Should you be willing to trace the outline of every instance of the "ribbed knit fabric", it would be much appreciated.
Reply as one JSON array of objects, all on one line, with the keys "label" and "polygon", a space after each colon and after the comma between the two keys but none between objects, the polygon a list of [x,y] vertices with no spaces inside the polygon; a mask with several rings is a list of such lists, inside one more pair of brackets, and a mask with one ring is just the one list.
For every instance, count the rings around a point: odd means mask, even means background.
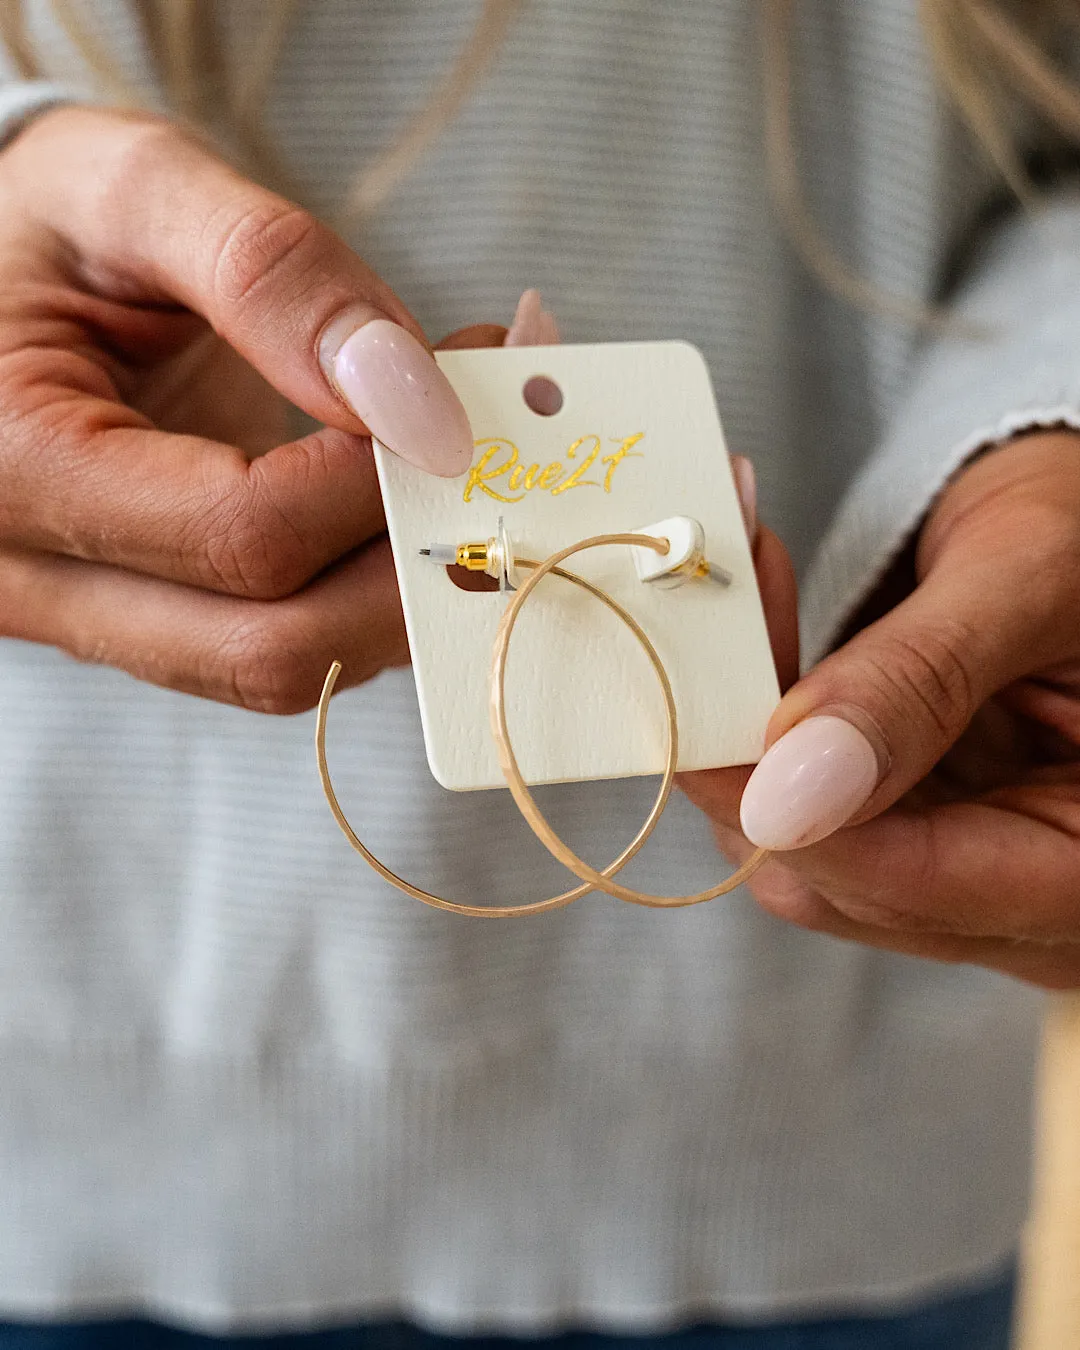
[{"label": "ribbed knit fabric", "polygon": [[[328,816],[313,767],[311,716],[274,720],[172,694],[11,641],[0,649],[0,1304],[5,1316],[141,1311],[213,1328],[308,1324],[396,1313],[457,1329],[667,1325],[676,1319],[886,1306],[985,1272],[1014,1247],[1025,1214],[1038,995],[1000,977],[872,952],[785,927],[741,895],[687,912],[654,913],[595,897],[536,921],[488,924],[432,913],[384,887],[349,851]],[[995,320],[991,341],[928,343],[826,297],[800,270],[773,221],[763,176],[756,0],[528,0],[494,71],[428,159],[354,242],[437,335],[467,321],[507,318],[522,287],[539,284],[571,340],[688,337],[708,356],[731,445],[757,462],[764,513],[808,568],[806,643],[821,651],[951,473],[980,443],[1047,419],[1080,423],[1080,209],[1063,199],[1047,222],[1014,223],[974,249],[991,182],[933,93],[912,2],[805,0],[798,7],[798,106],[804,173],[815,207],[838,246],[868,277],[906,296],[928,296],[966,245],[963,307]],[[273,94],[272,125],[314,204],[331,210],[351,169],[389,142],[431,88],[478,15],[478,0],[312,0],[301,9]],[[336,699],[333,762],[342,802],[396,869],[460,898],[510,902],[565,885],[503,794],[449,795],[433,784],[424,760],[410,674],[397,671]],[[648,784],[614,783],[545,791],[555,824],[591,859],[614,857],[647,808]],[[697,889],[720,869],[705,821],[680,799],[632,875],[646,885]],[[123,4],[87,7],[136,75],[140,53]],[[237,47],[260,19],[262,0],[229,0]],[[80,80],[54,30],[38,23],[60,80]],[[12,85],[2,110],[22,118],[40,91]]]}]

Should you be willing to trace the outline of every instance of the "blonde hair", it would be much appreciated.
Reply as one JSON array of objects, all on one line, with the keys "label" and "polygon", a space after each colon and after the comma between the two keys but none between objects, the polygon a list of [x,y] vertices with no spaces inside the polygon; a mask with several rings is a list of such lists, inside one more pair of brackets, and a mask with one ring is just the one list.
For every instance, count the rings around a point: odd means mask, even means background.
[{"label": "blonde hair", "polygon": [[[1037,196],[1013,130],[1021,113],[1033,113],[1074,144],[1080,144],[1080,91],[1049,54],[1074,37],[1080,21],[1075,0],[1017,0],[1008,18],[995,0],[918,0],[928,48],[944,89],[1006,184],[1025,205],[1034,205]],[[958,329],[949,315],[914,299],[881,291],[842,259],[822,231],[807,204],[798,173],[792,105],[792,35],[795,0],[762,0],[765,39],[763,52],[767,158],[772,195],[789,236],[806,265],[833,291],[860,308],[930,329]]]},{"label": "blonde hair", "polygon": [[[1012,0],[1007,16],[999,0],[918,0],[928,47],[945,90],[1010,189],[1028,203],[1035,194],[1013,131],[1018,108],[1035,114],[1072,142],[1080,145],[1080,91],[1052,59],[1055,46],[1073,40],[1080,25],[1077,0]],[[224,69],[217,29],[220,0],[129,0],[169,105],[178,118],[225,136],[253,170],[280,187],[288,178],[264,129],[263,113],[275,65],[301,0],[267,0],[265,21],[241,68]],[[805,200],[798,171],[792,104],[792,35],[795,0],[758,0],[762,12],[767,159],[770,182],[780,216],[805,263],[827,286],[861,308],[884,313],[923,326],[939,326],[939,317],[919,302],[882,293],[843,260],[823,234]],[[501,45],[521,0],[484,0],[480,18],[450,70],[393,143],[353,177],[345,201],[345,214],[360,217],[378,208],[456,114]],[[138,94],[87,21],[81,0],[51,0],[53,13],[103,89],[120,104],[138,104]],[[24,0],[0,0],[0,34],[18,71],[27,79],[45,74],[27,28]]]},{"label": "blonde hair", "polygon": [[[267,0],[263,25],[245,54],[244,66],[228,70],[222,62],[219,23],[222,0],[128,0],[171,113],[179,120],[214,134],[263,180],[287,190],[289,175],[265,130],[263,116],[271,81],[285,39],[301,5],[300,0]],[[391,145],[353,176],[342,207],[344,215],[361,216],[378,208],[458,112],[500,47],[521,0],[484,0],[478,21],[450,69]],[[119,106],[136,107],[144,100],[88,22],[85,5],[76,0],[51,0],[52,14],[102,90]],[[0,0],[0,36],[21,76],[33,79],[46,74],[28,30],[25,0]]]}]

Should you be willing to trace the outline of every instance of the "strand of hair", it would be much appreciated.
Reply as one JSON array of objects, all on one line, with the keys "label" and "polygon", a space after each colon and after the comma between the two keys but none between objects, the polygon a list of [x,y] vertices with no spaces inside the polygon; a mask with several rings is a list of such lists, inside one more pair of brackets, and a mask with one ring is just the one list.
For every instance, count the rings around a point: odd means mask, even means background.
[{"label": "strand of hair", "polygon": [[406,127],[401,136],[354,180],[346,202],[345,217],[371,214],[386,199],[456,114],[502,45],[510,24],[521,4],[521,0],[484,0],[482,13],[462,52],[433,96]]}]

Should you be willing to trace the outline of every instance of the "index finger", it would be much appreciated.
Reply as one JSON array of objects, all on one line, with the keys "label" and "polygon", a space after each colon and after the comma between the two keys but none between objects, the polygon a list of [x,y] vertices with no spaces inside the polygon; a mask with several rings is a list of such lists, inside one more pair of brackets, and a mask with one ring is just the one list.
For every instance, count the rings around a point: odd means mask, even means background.
[{"label": "index finger", "polygon": [[865,824],[845,829],[818,844],[782,856],[783,866],[806,882],[834,908],[853,921],[888,930],[1016,940],[1080,941],[1080,793],[1064,784],[1058,792],[1035,784],[991,793],[979,799],[918,809],[897,806]]},{"label": "index finger", "polygon": [[[103,293],[138,301],[179,301],[202,316],[280,392],[319,421],[360,435],[369,430],[391,449],[427,471],[453,476],[468,468],[473,440],[464,408],[435,362],[418,323],[398,297],[336,234],[299,206],[247,180],[190,136],[165,121],[80,109],[61,109],[44,116],[10,147],[5,166],[14,179],[21,205],[71,247],[83,274]],[[42,173],[43,161],[56,170]]]},{"label": "index finger", "polygon": [[9,545],[115,565],[136,572],[250,598],[272,599],[293,593],[329,564],[383,530],[384,518],[370,441],[327,427],[251,460],[238,448],[195,436],[165,434],[147,426],[137,413],[87,398],[78,417],[70,416],[58,432],[43,409],[11,420],[7,428],[0,505],[0,540]]}]

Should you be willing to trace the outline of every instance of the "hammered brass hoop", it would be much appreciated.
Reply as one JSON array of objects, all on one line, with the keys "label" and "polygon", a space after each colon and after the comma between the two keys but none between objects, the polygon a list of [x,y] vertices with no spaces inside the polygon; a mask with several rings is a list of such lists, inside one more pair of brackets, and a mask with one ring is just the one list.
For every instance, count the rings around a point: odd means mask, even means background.
[{"label": "hammered brass hoop", "polygon": [[[535,834],[554,857],[590,887],[625,901],[653,908],[680,908],[706,902],[731,892],[748,880],[770,856],[767,850],[757,849],[737,871],[716,886],[688,896],[661,896],[639,891],[611,880],[612,868],[600,873],[575,854],[550,826],[524,781],[510,741],[505,708],[505,672],[510,639],[525,602],[547,574],[560,574],[559,565],[574,555],[595,548],[613,545],[656,547],[666,541],[636,534],[603,534],[583,540],[555,552],[537,566],[512,597],[502,616],[493,649],[491,689],[491,721],[503,773],[517,806]],[[669,708],[670,732],[668,767],[677,748],[677,732],[673,710]],[[651,644],[635,623],[624,614],[650,652]],[[613,606],[611,597],[590,586],[595,594]],[[667,769],[663,787],[669,786]]]},{"label": "hammered brass hoop", "polygon": [[[326,733],[329,704],[343,665],[336,660],[328,671],[318,705],[316,724],[316,754],[322,787],[333,816],[351,846],[385,880],[404,893],[434,908],[474,918],[508,918],[535,915],[563,907],[598,888],[591,882],[546,899],[517,906],[475,906],[452,901],[426,891],[401,878],[377,858],[355,833],[336,797],[326,759]],[[559,556],[540,564],[528,559],[515,559],[515,566],[525,569],[537,569],[540,575],[555,575],[580,587],[605,604],[634,634],[654,668],[664,697],[668,732],[667,756],[661,784],[653,806],[641,829],[623,852],[599,876],[605,879],[619,871],[637,854],[656,827],[670,797],[678,758],[678,734],[676,705],[667,672],[650,639],[634,618],[610,596],[582,577],[557,567]],[[610,537],[619,542],[629,542],[663,551],[667,542],[649,536],[625,535]],[[526,815],[536,834],[547,842]],[[575,548],[590,546],[592,540]],[[503,688],[500,681],[500,706]]]}]

